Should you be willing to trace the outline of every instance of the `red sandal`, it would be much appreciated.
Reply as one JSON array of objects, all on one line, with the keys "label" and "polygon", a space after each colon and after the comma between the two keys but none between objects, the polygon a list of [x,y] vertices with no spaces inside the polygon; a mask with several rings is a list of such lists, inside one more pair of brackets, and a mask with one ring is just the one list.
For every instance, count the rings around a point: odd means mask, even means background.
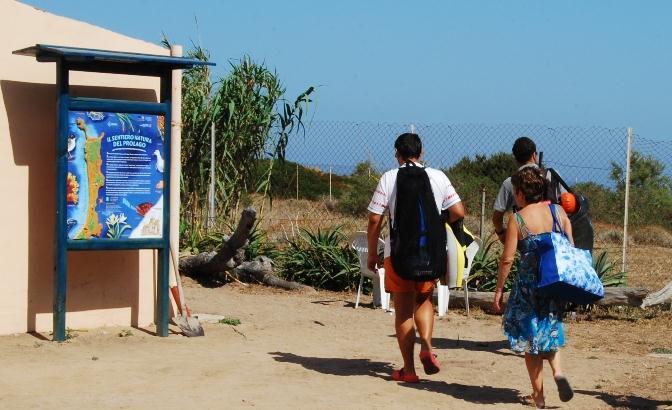
[{"label": "red sandal", "polygon": [[398,370],[393,371],[391,376],[392,380],[401,382],[402,381],[408,383],[417,383],[419,382],[419,378],[417,375],[404,372],[403,368]]},{"label": "red sandal", "polygon": [[440,365],[435,354],[428,350],[420,351],[420,359],[423,365],[424,370],[427,375],[437,374],[440,370]]}]

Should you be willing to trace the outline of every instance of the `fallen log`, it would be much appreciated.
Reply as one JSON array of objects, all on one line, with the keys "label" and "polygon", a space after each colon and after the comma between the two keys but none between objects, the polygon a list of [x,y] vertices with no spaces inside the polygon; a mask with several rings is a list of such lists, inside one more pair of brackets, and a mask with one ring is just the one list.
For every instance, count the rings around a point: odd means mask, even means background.
[{"label": "fallen log", "polygon": [[[478,307],[484,310],[491,310],[494,297],[494,292],[489,292],[469,291],[469,301],[470,307]],[[449,307],[456,307],[465,308],[465,295],[463,290],[450,290]],[[509,292],[505,292],[504,295],[504,304],[508,300]],[[435,304],[438,303],[437,294],[435,290],[433,299]]]},{"label": "fallen log", "polygon": [[245,208],[242,213],[239,222],[233,235],[227,239],[217,251],[207,252],[181,258],[179,262],[179,268],[180,272],[196,279],[202,278],[209,279],[218,277],[228,272],[238,280],[250,282],[251,281],[286,289],[316,292],[313,288],[294,282],[284,280],[275,275],[271,259],[265,257],[261,257],[254,261],[244,262],[244,247],[247,243],[250,233],[256,220],[256,211],[252,208]]},{"label": "fallen log", "polygon": [[248,282],[255,281],[269,285],[290,290],[297,290],[306,291],[312,294],[316,292],[312,287],[295,282],[284,280],[275,275],[271,260],[264,256],[260,256],[257,260],[245,262],[233,269],[233,273],[242,281]]},{"label": "fallen log", "polygon": [[641,307],[642,302],[649,292],[649,290],[645,288],[615,287],[606,287],[604,290],[604,298],[596,302],[595,305],[606,306],[624,306]]},{"label": "fallen log", "polygon": [[642,308],[653,306],[669,302],[672,304],[672,282],[669,282],[668,284],[658,291],[650,294],[645,298],[641,305]]},{"label": "fallen log", "polygon": [[[616,287],[605,288],[605,297],[594,304],[604,306],[627,306],[640,307],[644,298],[648,295],[648,290],[644,288]],[[486,310],[491,310],[494,297],[494,292],[487,292],[469,291],[469,302],[470,306],[476,306]],[[464,290],[450,290],[449,307],[464,307]],[[509,292],[504,293],[504,303],[508,300]],[[436,293],[435,291],[434,301],[436,304]]]},{"label": "fallen log", "polygon": [[205,252],[197,255],[189,256],[180,259],[179,264],[179,271],[193,277],[204,276],[213,276],[232,269],[236,266],[232,259],[236,254],[237,250],[246,244],[247,240],[256,220],[256,211],[252,208],[247,208],[242,211],[241,217],[234,233],[216,252]]}]

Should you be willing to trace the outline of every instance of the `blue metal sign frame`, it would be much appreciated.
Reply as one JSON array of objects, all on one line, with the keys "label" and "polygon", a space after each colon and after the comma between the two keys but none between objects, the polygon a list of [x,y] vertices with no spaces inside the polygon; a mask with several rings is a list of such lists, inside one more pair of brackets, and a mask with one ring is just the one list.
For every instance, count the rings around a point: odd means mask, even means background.
[{"label": "blue metal sign frame", "polygon": [[[67,250],[78,250],[156,249],[158,253],[156,312],[156,331],[159,336],[168,336],[170,232],[170,183],[163,183],[163,204],[162,237],[151,239],[100,239],[70,240],[67,235],[67,192],[68,152],[67,145],[69,112],[73,110],[82,111],[105,111],[119,113],[163,115],[166,123],[163,144],[163,157],[166,164],[170,164],[171,152],[171,106],[172,102],[171,87],[172,70],[188,68],[198,65],[215,65],[211,63],[187,58],[75,48],[58,46],[38,45],[13,52],[16,54],[34,56],[41,62],[56,62],[57,73],[56,188],[55,260],[53,314],[53,341],[65,341],[66,334]],[[160,77],[160,96],[159,103],[74,97],[69,94],[69,76],[71,71],[87,71]],[[170,182],[170,166],[164,168],[163,179]]]}]

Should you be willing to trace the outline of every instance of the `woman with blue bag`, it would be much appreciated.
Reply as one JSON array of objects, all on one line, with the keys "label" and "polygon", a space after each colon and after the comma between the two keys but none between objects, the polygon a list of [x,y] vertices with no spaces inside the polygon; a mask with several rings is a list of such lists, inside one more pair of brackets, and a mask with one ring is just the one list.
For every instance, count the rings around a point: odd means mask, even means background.
[{"label": "woman with blue bag", "polygon": [[562,208],[543,200],[546,181],[540,169],[529,166],[518,171],[511,177],[516,202],[520,210],[509,221],[507,228],[504,249],[502,253],[498,271],[498,278],[493,307],[497,313],[502,311],[503,288],[514,260],[516,248],[521,252],[517,275],[503,317],[503,330],[509,341],[513,351],[525,354],[525,361],[533,391],[531,395],[522,398],[523,403],[541,408],[545,406],[543,383],[543,360],[547,359],[551,367],[561,401],[565,402],[571,400],[573,392],[561,369],[559,348],[565,345],[562,318],[562,303],[538,290],[537,286],[540,274],[538,248],[548,238],[548,234],[559,227],[572,243],[572,233],[570,221]]}]

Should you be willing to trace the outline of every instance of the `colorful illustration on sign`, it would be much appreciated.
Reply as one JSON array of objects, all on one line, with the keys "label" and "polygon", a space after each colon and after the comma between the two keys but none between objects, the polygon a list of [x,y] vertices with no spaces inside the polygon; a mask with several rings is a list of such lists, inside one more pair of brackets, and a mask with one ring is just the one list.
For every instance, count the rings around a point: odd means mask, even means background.
[{"label": "colorful illustration on sign", "polygon": [[67,149],[68,166],[67,185],[67,226],[69,239],[81,239],[100,238],[113,239],[162,238],[163,214],[163,188],[164,154],[163,150],[164,116],[122,113],[70,111],[69,116],[69,129]]},{"label": "colorful illustration on sign", "polygon": [[77,205],[78,202],[79,184],[75,175],[68,171],[67,178],[66,188],[67,190],[66,194],[67,200],[67,205]]}]

